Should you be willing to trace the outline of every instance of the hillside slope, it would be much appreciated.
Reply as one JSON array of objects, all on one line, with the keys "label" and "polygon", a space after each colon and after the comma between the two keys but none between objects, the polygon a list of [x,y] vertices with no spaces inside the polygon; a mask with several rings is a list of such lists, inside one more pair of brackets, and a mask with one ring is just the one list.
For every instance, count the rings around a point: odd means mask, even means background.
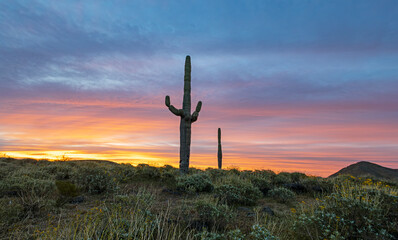
[{"label": "hillside slope", "polygon": [[377,164],[372,163],[370,162],[362,161],[348,166],[329,176],[330,177],[335,177],[339,175],[346,174],[348,174],[357,177],[363,177],[368,176],[377,178],[381,179],[398,180],[398,169],[393,169],[384,167]]}]

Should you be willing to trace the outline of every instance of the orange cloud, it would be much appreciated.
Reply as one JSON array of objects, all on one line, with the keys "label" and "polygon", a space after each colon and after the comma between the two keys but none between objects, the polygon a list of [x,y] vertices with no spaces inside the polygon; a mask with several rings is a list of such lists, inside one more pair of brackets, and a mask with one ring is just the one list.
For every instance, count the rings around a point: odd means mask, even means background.
[{"label": "orange cloud", "polygon": [[[219,108],[205,105],[198,122],[193,125],[191,157],[191,166],[203,168],[217,166],[216,154],[217,150],[217,128],[221,126],[223,133],[224,167],[237,167],[241,169],[270,169],[276,171],[299,171],[314,175],[326,176],[353,162],[364,160],[378,162],[390,167],[398,167],[395,158],[398,154],[396,147],[398,132],[395,123],[366,121],[358,122],[354,119],[342,119],[343,115],[336,114],[332,117],[328,115],[317,116],[317,112],[308,110],[303,113],[300,109],[268,110],[261,111],[248,108],[241,111],[226,108]],[[59,159],[63,156],[74,159],[99,159],[136,164],[143,163],[158,165],[169,164],[178,167],[179,157],[179,120],[164,107],[160,97],[154,97],[160,102],[152,102],[143,100],[130,103],[122,101],[84,99],[80,101],[38,99],[13,102],[13,111],[3,112],[0,120],[1,152],[16,157]]]}]

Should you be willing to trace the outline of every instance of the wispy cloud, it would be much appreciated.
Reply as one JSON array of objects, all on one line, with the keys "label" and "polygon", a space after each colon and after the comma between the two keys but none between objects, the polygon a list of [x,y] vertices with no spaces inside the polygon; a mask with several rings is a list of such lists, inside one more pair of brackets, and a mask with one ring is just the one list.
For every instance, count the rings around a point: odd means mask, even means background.
[{"label": "wispy cloud", "polygon": [[222,127],[225,152],[225,164],[248,168],[270,168],[280,170],[301,170],[309,173],[326,175],[349,163],[362,160],[375,161],[397,169],[398,123],[398,30],[397,3],[393,1],[329,1],[234,1],[202,1],[198,2],[170,1],[160,3],[155,1],[136,2],[78,1],[54,2],[38,1],[0,1],[0,150],[21,156],[50,157],[69,153],[71,157],[110,159],[121,161],[144,161],[178,164],[178,121],[164,106],[164,97],[167,93],[178,107],[182,98],[184,55],[192,55],[192,102],[203,100],[204,104],[199,120],[193,127],[192,163],[197,166],[215,166],[216,128]]}]

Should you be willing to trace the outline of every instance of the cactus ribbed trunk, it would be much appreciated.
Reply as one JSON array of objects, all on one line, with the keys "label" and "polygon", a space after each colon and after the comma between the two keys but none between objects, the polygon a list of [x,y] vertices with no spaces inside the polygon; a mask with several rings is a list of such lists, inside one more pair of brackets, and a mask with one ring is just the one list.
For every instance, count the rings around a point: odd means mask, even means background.
[{"label": "cactus ribbed trunk", "polygon": [[183,173],[188,173],[189,165],[190,152],[191,138],[191,122],[187,121],[183,118],[181,118],[180,123],[180,172]]},{"label": "cactus ribbed trunk", "polygon": [[191,127],[192,123],[196,121],[200,112],[202,103],[200,100],[196,106],[196,110],[191,114],[191,65],[190,56],[187,56],[185,62],[184,85],[183,107],[180,109],[175,108],[174,106],[170,104],[170,97],[166,95],[165,101],[166,105],[173,114],[180,117],[180,172],[184,174],[188,173],[189,167],[190,152],[191,138]]},{"label": "cactus ribbed trunk", "polygon": [[221,138],[221,130],[222,129],[218,128],[218,155],[217,153],[218,161],[218,168],[221,169],[222,169],[222,153]]}]

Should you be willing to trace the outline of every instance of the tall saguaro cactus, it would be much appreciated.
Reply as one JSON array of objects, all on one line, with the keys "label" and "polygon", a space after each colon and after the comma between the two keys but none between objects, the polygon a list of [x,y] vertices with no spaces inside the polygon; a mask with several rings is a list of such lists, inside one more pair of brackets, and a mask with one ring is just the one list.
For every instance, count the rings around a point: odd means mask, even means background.
[{"label": "tall saguaro cactus", "polygon": [[191,65],[190,56],[186,56],[185,64],[184,83],[183,109],[178,109],[170,104],[170,97],[167,95],[165,98],[165,103],[169,110],[175,115],[180,117],[180,172],[184,174],[188,173],[189,165],[190,152],[191,138],[191,126],[198,118],[201,109],[202,103],[200,100],[197,104],[195,111],[191,115]]},{"label": "tall saguaro cactus", "polygon": [[218,161],[218,168],[221,169],[222,169],[222,153],[221,138],[221,130],[222,129],[218,128],[218,155],[217,153]]}]

